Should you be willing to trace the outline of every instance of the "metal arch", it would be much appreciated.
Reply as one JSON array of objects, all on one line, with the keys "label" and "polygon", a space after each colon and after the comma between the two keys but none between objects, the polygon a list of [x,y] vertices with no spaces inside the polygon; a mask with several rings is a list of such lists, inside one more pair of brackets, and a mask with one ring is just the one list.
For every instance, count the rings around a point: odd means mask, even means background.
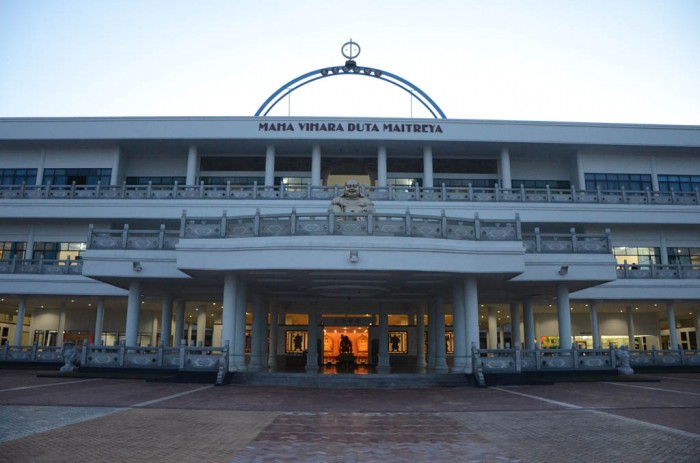
[{"label": "metal arch", "polygon": [[[446,119],[446,116],[439,106],[423,91],[418,87],[409,81],[395,74],[380,69],[374,68],[359,67],[360,72],[343,72],[322,74],[323,69],[330,70],[335,67],[342,70],[345,65],[341,65],[318,69],[304,74],[289,81],[269,96],[256,112],[254,116],[267,116],[270,111],[285,97],[294,91],[310,83],[323,78],[341,75],[355,75],[376,78],[397,86],[408,93],[415,98],[431,113],[434,118],[441,118]],[[363,69],[371,69],[372,74],[365,74]],[[380,71],[380,76],[375,75],[375,71]],[[308,79],[313,76],[314,78]]]}]

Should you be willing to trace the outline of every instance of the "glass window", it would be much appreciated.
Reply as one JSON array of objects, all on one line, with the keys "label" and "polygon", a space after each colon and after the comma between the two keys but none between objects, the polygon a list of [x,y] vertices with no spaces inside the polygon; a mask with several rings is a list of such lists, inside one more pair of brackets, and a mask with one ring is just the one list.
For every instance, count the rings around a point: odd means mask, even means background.
[{"label": "glass window", "polygon": [[0,184],[5,185],[22,185],[20,184],[33,185],[36,183],[37,169],[0,169]]},{"label": "glass window", "polygon": [[252,185],[257,182],[258,185],[264,185],[264,177],[252,176],[203,176],[205,177],[200,177],[200,181],[207,185],[226,185],[228,181],[233,185],[239,186],[246,185]]},{"label": "glass window", "polygon": [[585,173],[586,190],[595,190],[599,188],[602,190],[619,190],[624,189],[630,191],[643,191],[647,189],[652,190],[651,175],[643,174],[609,174]]},{"label": "glass window", "polygon": [[0,242],[0,260],[9,260],[16,256],[17,259],[20,260],[25,259],[26,248],[27,244],[26,242]]},{"label": "glass window", "polygon": [[112,168],[75,168],[63,169],[51,168],[44,170],[43,184],[60,185],[71,185],[74,181],[76,185],[95,185],[99,182],[104,185],[110,185]]},{"label": "glass window", "polygon": [[460,187],[467,188],[470,184],[474,188],[494,188],[498,182],[498,179],[492,178],[494,179],[466,179],[444,178],[435,178],[434,183],[436,186],[440,186],[444,183],[446,187]]},{"label": "glass window", "polygon": [[660,191],[689,192],[693,192],[697,189],[700,190],[700,175],[696,176],[688,175],[658,175],[659,187]]},{"label": "glass window", "polygon": [[170,176],[159,176],[137,177],[126,177],[126,183],[129,185],[148,185],[149,181],[153,185],[174,185],[176,181],[180,185],[184,185],[186,181],[186,177]]},{"label": "glass window", "polygon": [[669,264],[694,265],[700,265],[700,248],[676,247],[667,248],[668,254],[668,258]]},{"label": "glass window", "polygon": [[613,253],[616,259],[617,264],[621,265],[625,263],[625,261],[630,265],[641,265],[660,264],[660,248],[654,247],[637,247],[615,246],[613,249]]},{"label": "glass window", "polygon": [[73,260],[81,259],[86,249],[86,243],[78,242],[36,242],[34,245],[33,259],[38,259],[42,258],[48,260],[65,260],[69,258]]},{"label": "glass window", "polygon": [[544,189],[548,186],[552,189],[570,189],[570,182],[565,180],[521,180],[517,179],[512,181],[513,188],[520,188],[521,184],[525,189]]}]

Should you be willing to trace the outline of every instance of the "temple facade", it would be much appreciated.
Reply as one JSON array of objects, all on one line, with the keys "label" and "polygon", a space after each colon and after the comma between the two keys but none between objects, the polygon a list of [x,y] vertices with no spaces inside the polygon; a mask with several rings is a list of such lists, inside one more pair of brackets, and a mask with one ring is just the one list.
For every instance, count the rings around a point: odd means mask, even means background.
[{"label": "temple facade", "polygon": [[[700,127],[580,123],[432,119],[195,117],[187,118],[78,118],[0,119],[0,338],[7,358],[12,348],[60,347],[67,341],[131,351],[188,346],[225,352],[227,371],[386,372],[473,372],[476,362],[473,349],[590,350],[627,346],[633,352],[697,350],[700,317]],[[90,360],[109,364],[115,357],[95,351]],[[163,365],[162,355],[145,361]],[[206,354],[191,361],[207,364]]]}]

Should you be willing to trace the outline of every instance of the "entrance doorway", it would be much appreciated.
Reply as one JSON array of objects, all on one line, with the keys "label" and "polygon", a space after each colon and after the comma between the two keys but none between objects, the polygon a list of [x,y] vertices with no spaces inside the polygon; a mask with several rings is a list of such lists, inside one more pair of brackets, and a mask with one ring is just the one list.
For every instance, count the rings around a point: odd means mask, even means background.
[{"label": "entrance doorway", "polygon": [[327,374],[344,373],[355,373],[364,374],[368,373],[370,353],[369,326],[363,326],[343,327],[341,326],[324,326],[323,345],[323,365],[322,372]]}]

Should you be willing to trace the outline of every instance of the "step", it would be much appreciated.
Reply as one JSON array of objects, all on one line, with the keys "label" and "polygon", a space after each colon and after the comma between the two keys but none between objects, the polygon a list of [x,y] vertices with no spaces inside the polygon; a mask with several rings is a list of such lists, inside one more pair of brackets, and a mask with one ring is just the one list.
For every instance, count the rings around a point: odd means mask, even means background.
[{"label": "step", "polygon": [[235,384],[298,387],[351,388],[417,388],[440,387],[465,387],[472,386],[472,382],[469,376],[464,374],[369,374],[365,375],[349,374],[325,374],[291,373],[247,372],[233,373],[230,383]]}]

